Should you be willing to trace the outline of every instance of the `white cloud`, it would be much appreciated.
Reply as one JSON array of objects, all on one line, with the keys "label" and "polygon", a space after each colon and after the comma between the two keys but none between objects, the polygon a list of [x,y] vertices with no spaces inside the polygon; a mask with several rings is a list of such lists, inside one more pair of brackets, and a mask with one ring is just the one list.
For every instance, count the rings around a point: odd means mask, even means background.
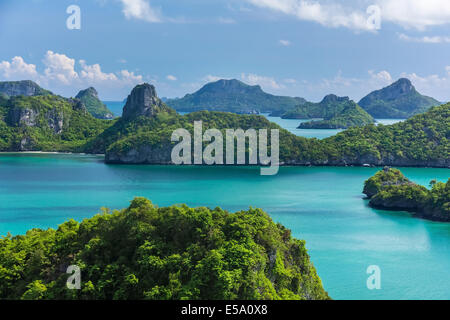
[{"label": "white cloud", "polygon": [[54,53],[53,51],[47,51],[43,61],[44,65],[47,67],[44,72],[46,81],[55,80],[59,81],[64,84],[68,85],[69,84],[78,78],[78,74],[75,70],[75,59],[72,59],[63,54]]},{"label": "white cloud", "polygon": [[377,0],[378,5],[382,8],[382,20],[386,20],[400,25],[407,28],[413,28],[423,30],[428,27],[433,26],[449,24],[450,22],[450,1],[446,0],[394,0],[396,1],[388,0]]},{"label": "white cloud", "polygon": [[135,19],[142,20],[153,23],[161,22],[162,20],[161,14],[159,9],[153,8],[148,1],[144,0],[120,0],[123,5],[123,13],[127,19]]},{"label": "white cloud", "polygon": [[446,43],[450,43],[450,37],[442,36],[430,36],[416,37],[412,37],[402,33],[398,33],[399,40],[400,39],[404,41],[411,42],[426,43],[433,44]]},{"label": "white cloud", "polygon": [[282,13],[293,16],[301,20],[316,22],[324,26],[331,27],[344,27],[357,30],[373,30],[373,26],[368,23],[368,19],[369,15],[366,12],[366,8],[357,10],[346,8],[335,2],[325,1],[291,0],[245,0],[248,2],[256,6],[273,10]]},{"label": "white cloud", "polygon": [[290,46],[291,44],[292,43],[288,40],[279,40],[279,43],[283,46]]},{"label": "white cloud", "polygon": [[22,57],[15,57],[10,61],[0,61],[0,78],[11,80],[33,80],[37,82],[42,86],[60,94],[68,96],[73,96],[77,90],[83,89],[90,86],[95,86],[99,91],[115,97],[120,94],[125,96],[133,86],[144,81],[143,77],[127,70],[123,70],[113,73],[109,73],[103,72],[99,64],[88,65],[85,60],[79,60],[78,65],[75,59],[71,58],[64,54],[56,53],[52,51],[47,51],[43,60],[42,59],[45,69],[41,72],[37,71],[35,65],[26,63]]},{"label": "white cloud", "polygon": [[22,57],[17,56],[12,58],[11,62],[5,61],[0,62],[0,74],[2,74],[3,78],[10,80],[32,79],[36,79],[38,75],[36,70],[36,66],[33,64],[27,64]]},{"label": "white cloud", "polygon": [[167,75],[166,79],[172,81],[176,81],[177,79],[178,78],[172,75]]},{"label": "white cloud", "polygon": [[206,76],[202,79],[204,83],[205,82],[215,82],[222,79],[227,79],[224,77],[216,76],[212,75],[208,75]]},{"label": "white cloud", "polygon": [[264,76],[260,76],[255,74],[248,74],[242,73],[241,76],[242,81],[243,81],[251,85],[259,85],[264,89],[278,89],[282,88],[282,85],[278,84],[275,80],[274,78]]},{"label": "white cloud", "polygon": [[411,28],[420,30],[424,30],[428,27],[449,24],[450,22],[450,1],[446,0],[370,0],[344,1],[340,2],[336,0],[245,0],[249,3],[255,6],[268,9],[285,14],[293,16],[301,20],[312,21],[328,27],[342,27],[349,28],[354,30],[369,31],[373,30],[373,26],[368,21],[371,14],[367,12],[368,6],[375,5],[381,9],[381,20],[391,22],[406,28]]}]

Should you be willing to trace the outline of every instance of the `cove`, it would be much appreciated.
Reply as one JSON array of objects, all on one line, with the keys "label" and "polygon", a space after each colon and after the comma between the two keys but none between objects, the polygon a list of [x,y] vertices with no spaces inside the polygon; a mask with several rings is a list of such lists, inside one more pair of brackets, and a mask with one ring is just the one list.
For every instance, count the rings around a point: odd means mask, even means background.
[{"label": "cove", "polygon": [[[277,176],[259,176],[259,167],[213,167],[139,166],[105,165],[102,157],[83,155],[51,154],[0,154],[0,236],[7,233],[22,234],[29,229],[54,227],[70,218],[80,221],[99,212],[102,206],[117,209],[126,207],[135,196],[145,196],[161,207],[183,202],[190,206],[220,207],[232,211],[246,209],[250,206],[263,208],[273,219],[291,229],[294,237],[304,240],[325,288],[333,299],[450,299],[450,278],[448,272],[450,265],[450,224],[427,221],[411,217],[408,213],[377,210],[368,207],[361,193],[364,181],[375,173],[379,168],[325,167],[281,167]],[[427,185],[432,178],[445,182],[449,176],[449,169],[401,168],[402,172],[416,183]],[[366,269],[372,265],[380,266],[381,273],[381,290],[368,290],[366,284],[368,276]]]}]

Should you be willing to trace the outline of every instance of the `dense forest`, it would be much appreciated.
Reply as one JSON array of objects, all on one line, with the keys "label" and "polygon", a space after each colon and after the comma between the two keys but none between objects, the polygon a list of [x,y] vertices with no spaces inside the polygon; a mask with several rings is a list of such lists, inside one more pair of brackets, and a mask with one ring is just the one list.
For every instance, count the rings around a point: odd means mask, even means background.
[{"label": "dense forest", "polygon": [[[21,236],[7,236],[0,239],[0,299],[158,299],[221,299],[225,300],[244,299],[306,299],[310,300],[329,299],[305,248],[305,242],[292,238],[289,230],[271,220],[268,214],[259,209],[230,213],[219,208],[190,208],[184,205],[158,208],[145,198],[135,198],[127,209],[110,211],[104,208],[100,214],[79,223],[71,220],[54,229],[42,230],[34,229]],[[70,290],[65,287],[69,275],[65,273],[69,265],[77,265],[81,270],[81,290]]]},{"label": "dense forest", "polygon": [[446,183],[438,182],[434,180],[430,182],[430,189],[412,182],[403,175],[399,170],[386,167],[365,182],[363,191],[370,199],[369,205],[376,208],[396,210],[404,210],[414,212],[417,216],[432,220],[450,222],[450,178]]}]

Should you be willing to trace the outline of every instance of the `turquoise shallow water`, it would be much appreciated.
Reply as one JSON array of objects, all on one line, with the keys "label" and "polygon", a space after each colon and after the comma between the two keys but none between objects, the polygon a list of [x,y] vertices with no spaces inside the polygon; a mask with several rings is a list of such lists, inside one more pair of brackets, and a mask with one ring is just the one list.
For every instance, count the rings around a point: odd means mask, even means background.
[{"label": "turquoise shallow water", "polygon": [[[100,207],[125,208],[134,196],[146,196],[161,207],[177,203],[186,203],[191,206],[221,207],[233,211],[247,208],[251,206],[264,208],[277,221],[292,229],[294,236],[306,240],[310,254],[326,289],[334,299],[450,299],[450,278],[447,273],[450,268],[450,224],[432,222],[413,218],[407,213],[382,211],[369,208],[361,193],[364,180],[377,172],[376,168],[338,168],[332,167],[314,168],[282,168],[276,177],[259,176],[259,168],[245,167],[197,167],[104,165],[101,157],[77,155],[37,154],[0,154],[0,234],[20,234],[33,227],[45,228],[54,227],[71,217],[79,221],[97,213]],[[446,182],[450,171],[446,169],[427,169],[403,168],[403,172],[414,181],[426,185],[433,178]],[[378,265],[381,269],[381,290],[369,291],[366,286],[367,275],[366,270],[369,265]]]}]

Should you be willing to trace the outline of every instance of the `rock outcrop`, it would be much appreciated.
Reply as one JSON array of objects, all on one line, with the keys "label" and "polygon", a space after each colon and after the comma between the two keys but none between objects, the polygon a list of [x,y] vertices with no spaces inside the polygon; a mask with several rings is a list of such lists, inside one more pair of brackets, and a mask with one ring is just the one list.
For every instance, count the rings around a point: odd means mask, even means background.
[{"label": "rock outcrop", "polygon": [[126,121],[137,118],[141,116],[152,117],[161,112],[165,112],[173,114],[174,110],[166,106],[158,97],[154,86],[146,83],[136,86],[128,97],[125,105],[123,111],[122,119]]},{"label": "rock outcrop", "polygon": [[51,92],[42,88],[34,82],[29,80],[22,81],[16,81],[0,82],[0,92],[10,97],[22,95],[26,96],[30,96],[47,95],[52,94]]}]

